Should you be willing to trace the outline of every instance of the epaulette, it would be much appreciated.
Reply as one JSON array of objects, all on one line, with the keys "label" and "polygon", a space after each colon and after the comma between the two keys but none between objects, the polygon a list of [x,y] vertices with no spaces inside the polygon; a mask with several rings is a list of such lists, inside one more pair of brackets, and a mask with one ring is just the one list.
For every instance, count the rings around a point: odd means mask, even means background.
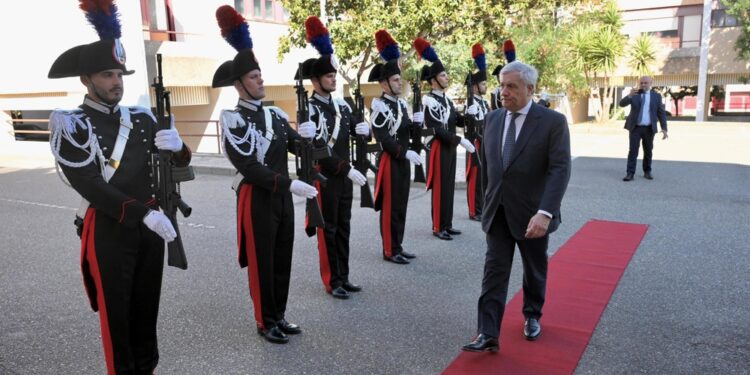
[{"label": "epaulette", "polygon": [[149,116],[154,122],[155,123],[157,123],[157,120],[151,109],[143,106],[133,106],[129,108],[132,114],[145,114]]},{"label": "epaulette", "polygon": [[428,108],[433,110],[437,110],[438,109],[440,105],[435,98],[429,95],[424,95],[422,98],[422,105]]},{"label": "epaulette", "polygon": [[242,115],[236,110],[222,110],[220,117],[220,122],[222,126],[226,126],[229,129],[241,128],[247,125]]},{"label": "epaulette", "polygon": [[352,111],[350,106],[349,105],[344,99],[340,98],[333,98],[334,102],[339,106],[345,106],[350,112]]},{"label": "epaulette", "polygon": [[374,113],[386,113],[390,112],[390,108],[387,105],[382,99],[378,98],[374,98],[371,105],[373,114]]},{"label": "epaulette", "polygon": [[282,119],[286,120],[287,122],[289,121],[289,117],[287,113],[282,110],[278,107],[274,106],[267,106],[272,112]]},{"label": "epaulette", "polygon": [[63,128],[67,133],[72,134],[77,133],[77,128],[85,129],[89,128],[87,122],[84,120],[86,116],[83,110],[79,108],[70,110],[56,109],[50,114],[49,123],[49,129],[51,133],[62,132]]}]

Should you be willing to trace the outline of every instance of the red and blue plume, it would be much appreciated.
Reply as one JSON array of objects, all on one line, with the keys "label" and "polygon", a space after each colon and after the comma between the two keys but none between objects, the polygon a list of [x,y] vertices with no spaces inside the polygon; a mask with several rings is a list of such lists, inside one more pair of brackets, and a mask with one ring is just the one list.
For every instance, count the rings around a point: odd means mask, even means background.
[{"label": "red and blue plume", "polygon": [[314,16],[309,16],[305,22],[306,36],[306,40],[313,45],[320,55],[324,56],[333,54],[333,47],[331,41],[329,32],[318,17]]},{"label": "red and blue plume", "polygon": [[509,39],[504,42],[503,48],[504,54],[508,63],[510,63],[516,60],[516,55],[515,46],[511,39]]},{"label": "red and blue plume", "polygon": [[397,43],[392,37],[384,28],[375,32],[376,46],[382,59],[386,61],[389,61],[397,59],[400,57],[400,52],[399,47]]},{"label": "red and blue plume", "polygon": [[117,39],[121,37],[121,25],[119,19],[118,7],[114,4],[114,0],[79,0],[79,8],[84,11],[87,20],[95,29],[101,40],[112,39]]},{"label": "red and blue plume", "polygon": [[216,10],[216,18],[221,31],[222,37],[234,48],[238,51],[246,49],[251,49],[253,46],[252,40],[250,36],[248,25],[244,17],[240,14],[232,7],[228,5],[223,5]]},{"label": "red and blue plume", "polygon": [[424,59],[433,63],[439,59],[435,51],[432,47],[430,43],[426,40],[422,38],[416,38],[413,44],[415,49],[420,57]]},{"label": "red and blue plume", "polygon": [[482,43],[477,43],[472,46],[472,57],[476,65],[481,72],[487,70],[485,52],[481,44]]}]

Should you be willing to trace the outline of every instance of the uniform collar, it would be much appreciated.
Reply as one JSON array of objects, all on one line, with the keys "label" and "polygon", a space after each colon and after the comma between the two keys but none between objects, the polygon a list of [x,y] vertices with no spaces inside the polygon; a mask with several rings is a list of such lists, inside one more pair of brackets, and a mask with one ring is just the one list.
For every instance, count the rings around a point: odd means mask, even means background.
[{"label": "uniform collar", "polygon": [[474,94],[474,98],[478,100],[482,100],[483,102],[484,98],[482,96],[475,94]]},{"label": "uniform collar", "polygon": [[387,99],[393,102],[398,103],[398,97],[393,96],[384,92],[383,94],[383,98]]},{"label": "uniform collar", "polygon": [[248,109],[252,111],[257,111],[261,108],[262,104],[263,103],[259,100],[253,100],[239,99],[238,104],[239,107],[242,107]]},{"label": "uniform collar", "polygon": [[321,95],[316,92],[313,93],[313,98],[314,98],[319,101],[326,104],[330,104],[332,99],[332,96],[325,97]]},{"label": "uniform collar", "polygon": [[442,98],[443,97],[445,97],[445,92],[443,91],[441,91],[434,89],[430,91],[432,94]]},{"label": "uniform collar", "polygon": [[119,105],[110,106],[108,105],[97,102],[88,96],[85,96],[83,104],[95,110],[108,115],[113,114],[119,111],[120,109]]}]

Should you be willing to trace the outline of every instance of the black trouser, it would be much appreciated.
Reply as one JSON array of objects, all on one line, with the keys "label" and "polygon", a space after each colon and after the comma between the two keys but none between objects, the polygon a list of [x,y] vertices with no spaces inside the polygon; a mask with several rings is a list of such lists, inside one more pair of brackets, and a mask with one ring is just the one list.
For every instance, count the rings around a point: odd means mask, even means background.
[{"label": "black trouser", "polygon": [[432,177],[431,187],[432,191],[431,197],[433,232],[438,232],[452,227],[453,208],[455,185],[456,163],[456,147],[442,143],[436,139],[431,142],[430,158],[432,159],[429,168],[429,172]]},{"label": "black trouser", "polygon": [[[245,205],[239,212],[242,227],[240,251],[244,251],[247,267],[250,292],[254,307],[256,325],[261,328],[269,328],[285,317],[290,280],[294,234],[294,211],[291,193],[276,193],[244,183],[240,190],[238,205]],[[243,264],[241,252],[241,265]]]},{"label": "black trouser", "polygon": [[634,174],[636,170],[636,165],[640,143],[642,142],[644,151],[643,164],[643,172],[650,172],[651,168],[654,133],[651,126],[637,126],[632,130],[629,131],[629,149],[627,165],[627,173]]},{"label": "black trouser", "polygon": [[407,159],[397,160],[388,155],[379,161],[379,171],[382,170],[384,174],[380,183],[378,192],[380,205],[380,231],[383,243],[383,256],[388,257],[399,254],[403,251],[402,244],[404,236],[407,209],[410,187],[411,165]]},{"label": "black trouser", "polygon": [[164,242],[160,237],[142,224],[130,229],[103,213],[90,208],[86,216],[82,239],[86,246],[82,255],[84,278],[89,296],[93,297],[92,306],[99,311],[103,345],[109,374],[151,374],[156,367],[159,359],[157,343],[157,321],[163,270]]},{"label": "black trouser", "polygon": [[349,247],[351,212],[353,198],[352,181],[345,176],[325,176],[328,178],[325,187],[318,186],[321,208],[325,223],[325,229],[318,228],[318,242],[321,276],[325,287],[328,292],[343,285],[349,278]]},{"label": "black trouser", "polygon": [[518,245],[522,259],[523,269],[523,306],[522,313],[527,318],[541,318],[545,296],[548,258],[547,257],[548,235],[535,239],[516,240],[512,236],[506,220],[503,206],[499,206],[490,229],[486,236],[488,246],[485,261],[484,274],[482,282],[482,290],[478,303],[478,332],[493,337],[499,337],[500,327],[504,313],[513,258],[516,244]]}]

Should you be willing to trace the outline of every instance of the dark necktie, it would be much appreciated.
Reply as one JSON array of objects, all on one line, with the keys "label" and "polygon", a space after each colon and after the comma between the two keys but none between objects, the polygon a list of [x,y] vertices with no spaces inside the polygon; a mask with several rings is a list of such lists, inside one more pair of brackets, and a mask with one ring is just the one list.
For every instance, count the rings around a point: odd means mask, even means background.
[{"label": "dark necktie", "polygon": [[646,109],[646,102],[645,104],[646,93],[644,93],[640,95],[641,101],[641,107],[638,120],[638,124],[641,125],[643,124],[644,112]]},{"label": "dark necktie", "polygon": [[510,163],[513,150],[516,139],[516,127],[515,122],[517,118],[522,114],[514,111],[512,114],[510,122],[506,126],[508,128],[502,151],[503,166],[504,170],[507,169]]}]

